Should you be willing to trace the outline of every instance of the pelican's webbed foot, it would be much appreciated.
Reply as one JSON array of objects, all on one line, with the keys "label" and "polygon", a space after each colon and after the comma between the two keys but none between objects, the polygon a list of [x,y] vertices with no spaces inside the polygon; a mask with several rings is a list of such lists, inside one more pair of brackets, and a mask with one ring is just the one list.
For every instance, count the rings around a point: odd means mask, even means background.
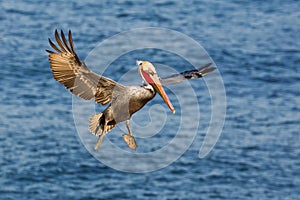
[{"label": "pelican's webbed foot", "polygon": [[124,140],[128,146],[130,148],[134,150],[136,150],[137,146],[135,139],[132,133],[130,127],[130,123],[128,119],[126,122],[126,126],[128,130],[129,134],[123,134],[123,138]]},{"label": "pelican's webbed foot", "polygon": [[130,148],[134,150],[136,150],[137,147],[136,142],[134,136],[133,136],[129,134],[123,134],[123,138],[126,143],[128,146]]}]

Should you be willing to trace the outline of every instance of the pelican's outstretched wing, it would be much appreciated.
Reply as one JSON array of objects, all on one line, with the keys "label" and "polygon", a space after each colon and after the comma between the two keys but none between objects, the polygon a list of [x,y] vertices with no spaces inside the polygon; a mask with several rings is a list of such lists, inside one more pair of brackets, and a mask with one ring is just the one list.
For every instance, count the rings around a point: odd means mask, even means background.
[{"label": "pelican's outstretched wing", "polygon": [[108,103],[112,100],[112,91],[121,91],[124,86],[123,86],[108,78],[99,75],[93,72],[86,66],[84,62],[80,60],[75,52],[72,37],[71,31],[69,31],[68,38],[68,42],[62,30],[61,32],[61,38],[58,33],[55,29],[55,38],[58,45],[55,45],[49,38],[49,43],[56,52],[48,50],[46,50],[49,54],[49,59],[51,70],[52,68],[53,77],[62,84],[74,94],[86,100],[94,99],[98,103],[104,105]]},{"label": "pelican's outstretched wing", "polygon": [[208,74],[216,69],[215,67],[211,67],[211,63],[206,64],[206,65],[194,70],[186,71],[166,77],[160,79],[160,80],[163,86],[164,85],[178,83],[183,81],[196,78],[200,78]]}]

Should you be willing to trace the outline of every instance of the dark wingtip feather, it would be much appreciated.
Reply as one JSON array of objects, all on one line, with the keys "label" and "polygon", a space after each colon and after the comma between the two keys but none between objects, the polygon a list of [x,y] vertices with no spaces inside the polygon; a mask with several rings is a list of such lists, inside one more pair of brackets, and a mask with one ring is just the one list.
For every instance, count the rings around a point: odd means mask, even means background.
[{"label": "dark wingtip feather", "polygon": [[71,30],[69,30],[68,35],[70,47],[72,51],[73,54],[75,52],[74,47],[72,36]]},{"label": "dark wingtip feather", "polygon": [[55,29],[55,34],[54,32],[55,36],[58,36],[58,31],[59,30]]},{"label": "dark wingtip feather", "polygon": [[76,62],[80,62],[80,60],[75,52],[74,43],[73,42],[72,33],[70,29],[69,28],[68,37],[70,46],[71,52],[75,57],[75,59],[78,61]]},{"label": "dark wingtip feather", "polygon": [[215,67],[211,66],[213,67],[209,67],[213,64],[211,63],[207,63],[209,64],[205,64],[205,65],[198,68],[198,69],[196,70],[201,71],[213,68],[215,69]]},{"label": "dark wingtip feather", "polygon": [[[56,45],[52,42],[50,38],[48,38],[49,43],[51,47],[59,53],[67,52],[73,54],[75,58],[78,63],[82,63],[75,52],[74,47],[71,30],[69,30],[68,35],[69,42],[68,40],[67,40],[63,31],[62,29],[61,32],[61,37],[60,37],[57,29],[55,29],[55,34],[54,32],[55,38],[56,40],[58,45]],[[56,53],[49,50],[45,50],[49,53]]]},{"label": "dark wingtip feather", "polygon": [[50,38],[48,38],[48,41],[51,47],[57,51],[58,53],[62,53],[62,51],[52,42]]},{"label": "dark wingtip feather", "polygon": [[62,41],[58,33],[57,28],[55,31],[55,37],[58,44],[62,49],[63,51],[67,51],[67,50]]},{"label": "dark wingtip feather", "polygon": [[205,64],[205,65],[198,68],[198,70],[202,70],[207,68],[212,65],[212,63],[209,63]]},{"label": "dark wingtip feather", "polygon": [[52,51],[47,49],[45,51],[51,54],[55,52]]},{"label": "dark wingtip feather", "polygon": [[216,69],[216,67],[212,66],[211,67],[212,63],[209,63],[204,66],[199,68],[198,67],[198,72],[202,75],[200,76],[204,76],[208,74]]},{"label": "dark wingtip feather", "polygon": [[62,29],[61,31],[61,37],[63,41],[63,43],[67,50],[71,53],[71,51],[68,45],[68,42],[67,41],[64,33]]},{"label": "dark wingtip feather", "polygon": [[207,67],[212,65],[211,61],[210,63],[209,63],[204,66],[208,66]]}]

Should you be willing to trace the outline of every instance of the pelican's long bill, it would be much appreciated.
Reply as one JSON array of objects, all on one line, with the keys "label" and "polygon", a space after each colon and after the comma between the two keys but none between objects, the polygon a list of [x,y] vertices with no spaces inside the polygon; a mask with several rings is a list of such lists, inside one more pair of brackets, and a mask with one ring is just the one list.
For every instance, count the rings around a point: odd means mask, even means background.
[{"label": "pelican's long bill", "polygon": [[139,65],[142,78],[154,88],[156,92],[160,93],[159,94],[172,112],[175,113],[175,110],[166,93],[167,92],[165,92],[154,67],[150,62],[144,61],[137,61],[138,66]]}]

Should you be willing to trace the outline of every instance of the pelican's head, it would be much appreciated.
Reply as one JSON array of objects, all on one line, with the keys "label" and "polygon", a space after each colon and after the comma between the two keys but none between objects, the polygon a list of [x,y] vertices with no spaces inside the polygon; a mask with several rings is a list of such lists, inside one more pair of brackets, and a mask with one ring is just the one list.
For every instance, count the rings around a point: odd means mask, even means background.
[{"label": "pelican's head", "polygon": [[165,92],[160,81],[153,64],[147,61],[141,61],[137,60],[136,62],[139,70],[139,72],[145,83],[146,83],[152,86],[156,92],[158,92],[172,112],[175,113],[175,110],[173,106]]}]

